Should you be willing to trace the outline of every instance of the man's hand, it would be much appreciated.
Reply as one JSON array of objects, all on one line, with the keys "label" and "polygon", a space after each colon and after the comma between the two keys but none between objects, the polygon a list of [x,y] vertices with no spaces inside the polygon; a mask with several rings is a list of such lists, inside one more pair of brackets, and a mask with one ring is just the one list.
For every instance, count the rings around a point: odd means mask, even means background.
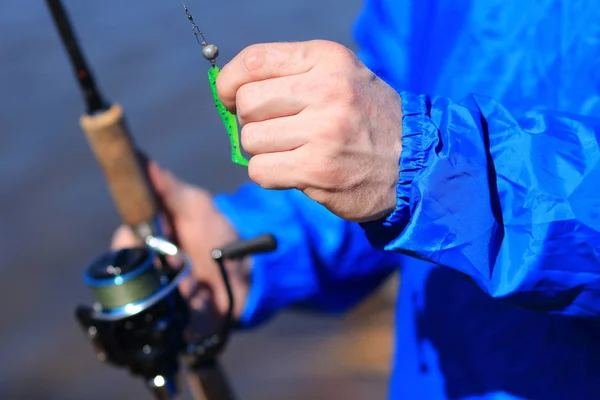
[{"label": "man's hand", "polygon": [[[212,250],[238,240],[238,234],[222,214],[214,207],[212,197],[208,192],[179,180],[170,173],[151,162],[149,172],[152,183],[170,218],[181,249],[191,257],[193,263],[192,274],[180,286],[181,292],[195,312],[191,322],[195,333],[209,334],[215,331],[228,306],[227,294],[218,267],[211,257]],[[234,317],[240,317],[248,292],[248,266],[246,261],[226,262],[235,301]],[[133,246],[141,246],[140,242],[128,227],[122,226],[114,233],[111,247],[115,249]],[[166,236],[170,236],[168,231]]]},{"label": "man's hand", "polygon": [[241,137],[243,149],[253,156],[248,166],[250,178],[262,187],[269,189],[282,189],[297,188],[342,218],[353,221],[363,222],[381,218],[395,208],[401,146],[401,129],[402,117],[400,96],[364,66],[352,52],[339,44],[323,41],[262,44],[248,47],[223,68],[217,80],[217,90],[224,105],[237,115],[242,126]]}]

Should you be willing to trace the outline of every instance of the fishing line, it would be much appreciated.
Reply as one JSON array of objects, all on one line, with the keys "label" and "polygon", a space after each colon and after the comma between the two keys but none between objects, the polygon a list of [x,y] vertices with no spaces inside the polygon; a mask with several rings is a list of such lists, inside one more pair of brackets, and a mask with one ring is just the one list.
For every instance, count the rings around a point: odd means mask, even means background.
[{"label": "fishing line", "polygon": [[244,166],[248,166],[248,160],[242,155],[239,138],[239,129],[236,117],[224,106],[219,97],[216,85],[216,81],[220,71],[219,67],[215,64],[219,53],[219,49],[216,45],[207,43],[204,35],[195,22],[183,0],[181,3],[188,19],[192,25],[193,33],[197,41],[202,47],[202,54],[204,58],[210,62],[211,66],[208,71],[208,78],[213,97],[213,100],[229,138],[231,149],[231,158],[234,163]]}]

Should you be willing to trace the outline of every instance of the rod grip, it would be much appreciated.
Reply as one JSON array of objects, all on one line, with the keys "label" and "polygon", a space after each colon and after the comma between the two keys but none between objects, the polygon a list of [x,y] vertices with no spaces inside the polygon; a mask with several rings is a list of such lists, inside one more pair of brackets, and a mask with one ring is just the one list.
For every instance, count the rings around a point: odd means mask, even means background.
[{"label": "rod grip", "polygon": [[119,105],[113,104],[107,111],[93,115],[83,115],[80,120],[81,126],[87,138],[89,144],[103,172],[116,207],[124,223],[133,226],[152,220],[158,212],[158,205],[147,176],[145,166],[135,149],[125,123],[123,111]]}]

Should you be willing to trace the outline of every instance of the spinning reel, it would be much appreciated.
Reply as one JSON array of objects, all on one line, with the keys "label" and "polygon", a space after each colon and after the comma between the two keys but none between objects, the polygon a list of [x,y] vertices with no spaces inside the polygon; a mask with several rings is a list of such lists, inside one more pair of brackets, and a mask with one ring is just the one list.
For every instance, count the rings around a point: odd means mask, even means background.
[{"label": "spinning reel", "polygon": [[[186,358],[189,370],[196,372],[214,367],[215,359],[225,347],[233,324],[232,320],[234,300],[227,272],[224,263],[227,259],[239,259],[249,255],[273,251],[278,246],[275,239],[271,234],[234,243],[212,252],[212,258],[218,265],[229,302],[225,320],[220,329],[211,334],[192,339],[186,338],[185,332],[190,322],[190,310],[177,288],[179,283],[191,273],[191,259],[169,241],[155,236],[147,236],[144,247],[130,248],[107,252],[94,259],[84,272],[84,282],[92,291],[95,301],[92,306],[77,306],[76,318],[93,346],[99,360],[115,367],[128,369],[131,374],[144,380],[157,399],[173,399],[179,391],[177,383],[180,357]],[[227,398],[222,392],[214,397]]]}]

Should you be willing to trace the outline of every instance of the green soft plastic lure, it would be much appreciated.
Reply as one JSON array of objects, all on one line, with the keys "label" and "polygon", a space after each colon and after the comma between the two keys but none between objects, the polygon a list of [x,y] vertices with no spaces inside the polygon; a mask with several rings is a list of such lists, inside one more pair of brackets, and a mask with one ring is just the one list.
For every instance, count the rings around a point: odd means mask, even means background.
[{"label": "green soft plastic lure", "polygon": [[216,87],[216,80],[220,71],[219,67],[216,65],[215,61],[218,55],[218,50],[217,46],[207,43],[202,32],[199,29],[184,3],[182,2],[183,7],[186,13],[187,18],[191,22],[193,29],[193,33],[199,43],[202,47],[202,56],[212,64],[208,71],[208,77],[213,97],[214,102],[229,137],[231,148],[231,158],[234,163],[244,166],[248,166],[248,160],[242,154],[239,139],[239,131],[236,116],[227,110],[220,100]]},{"label": "green soft plastic lure", "polygon": [[231,157],[233,162],[244,166],[248,166],[248,160],[242,155],[239,140],[239,131],[236,117],[230,111],[225,108],[218,95],[216,87],[216,80],[220,70],[218,66],[214,65],[208,70],[208,77],[213,96],[214,102],[224,125],[230,140],[231,148]]}]

